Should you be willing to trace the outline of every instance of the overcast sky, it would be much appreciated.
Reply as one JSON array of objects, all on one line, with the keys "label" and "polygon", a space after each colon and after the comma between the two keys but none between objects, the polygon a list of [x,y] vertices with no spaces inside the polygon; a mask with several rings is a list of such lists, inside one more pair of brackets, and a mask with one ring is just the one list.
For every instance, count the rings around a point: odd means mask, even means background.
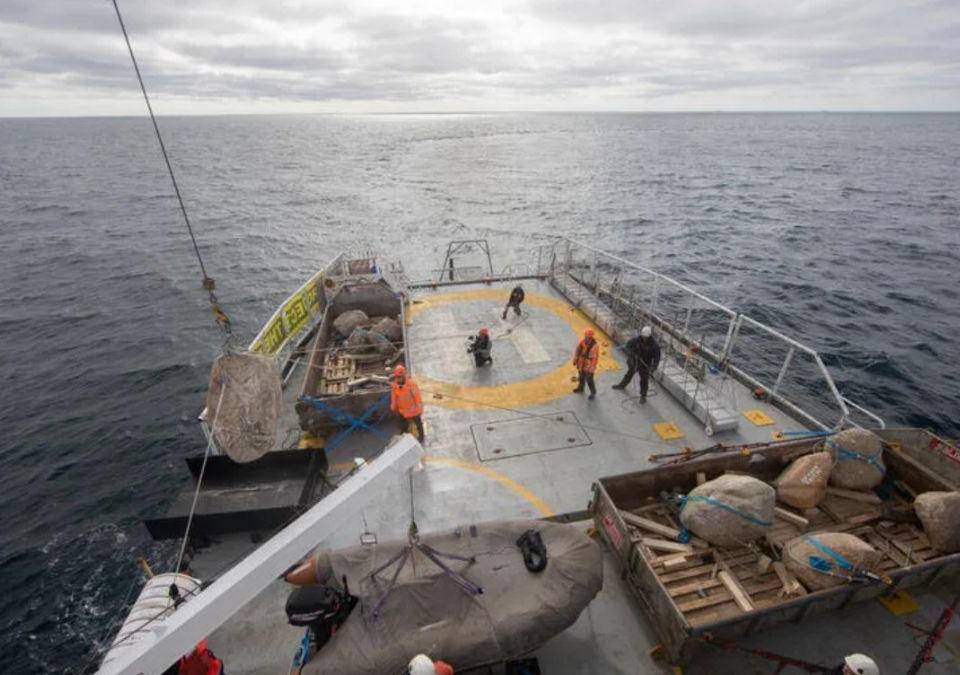
[{"label": "overcast sky", "polygon": [[[960,0],[791,1],[767,0],[405,0],[120,0],[147,85],[159,113],[526,110],[960,110]],[[110,0],[0,0],[0,115],[142,114],[144,109]]]}]

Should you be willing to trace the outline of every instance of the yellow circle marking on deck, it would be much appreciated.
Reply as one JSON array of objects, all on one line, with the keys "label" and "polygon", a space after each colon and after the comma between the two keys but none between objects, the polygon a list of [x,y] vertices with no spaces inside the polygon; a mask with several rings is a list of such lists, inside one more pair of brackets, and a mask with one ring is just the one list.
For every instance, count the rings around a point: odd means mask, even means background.
[{"label": "yellow circle marking on deck", "polygon": [[[545,374],[518,382],[489,386],[460,385],[431,378],[417,372],[414,377],[423,391],[440,397],[428,396],[427,403],[458,409],[477,409],[487,407],[520,408],[543,404],[569,394],[575,384],[576,370],[572,364],[572,356],[576,346],[575,342],[570,348],[570,359],[564,364]],[[601,348],[597,372],[619,370],[622,366],[612,355],[612,343],[609,337],[584,314],[564,301],[537,293],[527,292],[524,304],[546,309],[564,320],[579,337],[588,327],[597,331]],[[464,301],[491,300],[506,302],[510,293],[507,289],[488,288],[457,291],[430,296],[420,299],[410,305],[407,314],[411,321],[416,315],[438,306]]]},{"label": "yellow circle marking on deck", "polygon": [[423,463],[445,466],[462,469],[489,478],[498,482],[525,499],[545,517],[550,517],[555,515],[554,511],[538,496],[523,485],[505,475],[487,467],[458,459],[439,456],[423,456]]}]

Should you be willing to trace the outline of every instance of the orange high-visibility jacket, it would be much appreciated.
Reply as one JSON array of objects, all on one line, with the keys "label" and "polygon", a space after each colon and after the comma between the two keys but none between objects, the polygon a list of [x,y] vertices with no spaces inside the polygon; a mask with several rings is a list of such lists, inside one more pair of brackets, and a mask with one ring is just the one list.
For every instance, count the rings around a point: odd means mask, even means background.
[{"label": "orange high-visibility jacket", "polygon": [[412,418],[421,415],[423,411],[423,407],[421,395],[419,388],[413,380],[407,378],[402,386],[398,385],[395,379],[392,384],[390,406],[391,411],[397,412],[406,419]]},{"label": "orange high-visibility jacket", "polygon": [[599,358],[599,344],[595,339],[589,347],[586,343],[586,337],[579,342],[574,355],[573,363],[578,370],[587,373],[591,373],[595,372]]},{"label": "orange high-visibility jacket", "polygon": [[179,660],[178,669],[178,675],[219,675],[222,670],[222,662],[208,648],[206,639],[200,641],[192,652],[184,656]]}]

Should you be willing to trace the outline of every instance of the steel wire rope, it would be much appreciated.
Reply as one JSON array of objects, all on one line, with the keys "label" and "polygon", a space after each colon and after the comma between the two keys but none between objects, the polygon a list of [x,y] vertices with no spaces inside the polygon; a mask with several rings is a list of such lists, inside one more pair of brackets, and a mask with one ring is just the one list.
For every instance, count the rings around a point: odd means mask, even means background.
[{"label": "steel wire rope", "polygon": [[205,267],[181,194],[152,106],[121,14],[117,0],[111,0],[115,10],[125,41],[152,123],[182,214],[186,226],[202,273],[205,279],[208,278]]},{"label": "steel wire rope", "polygon": [[[85,663],[79,672],[82,675],[88,671],[94,662],[103,652],[98,652],[96,646],[104,644],[113,627],[113,621],[100,633],[100,639],[95,641],[91,656]],[[126,608],[134,589],[137,585],[139,581],[139,575],[134,575],[122,602],[119,607]],[[116,615],[119,615],[121,610],[117,610]]]},{"label": "steel wire rope", "polygon": [[203,288],[207,291],[212,310],[217,324],[229,339],[231,332],[230,320],[222,310],[214,292],[215,286],[214,280],[208,275],[199,247],[167,150],[141,74],[117,0],[111,0],[120,26],[155,133],[180,209],[185,224],[202,274]]}]

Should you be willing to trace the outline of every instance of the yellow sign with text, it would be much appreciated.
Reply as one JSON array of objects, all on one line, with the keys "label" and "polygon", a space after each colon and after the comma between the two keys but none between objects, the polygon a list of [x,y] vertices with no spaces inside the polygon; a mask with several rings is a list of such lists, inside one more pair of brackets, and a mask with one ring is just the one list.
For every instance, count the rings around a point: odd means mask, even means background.
[{"label": "yellow sign with text", "polygon": [[266,354],[276,354],[290,338],[298,333],[308,325],[310,321],[320,313],[322,304],[321,300],[323,291],[323,272],[316,275],[287,300],[262,329],[251,345],[250,351]]}]

